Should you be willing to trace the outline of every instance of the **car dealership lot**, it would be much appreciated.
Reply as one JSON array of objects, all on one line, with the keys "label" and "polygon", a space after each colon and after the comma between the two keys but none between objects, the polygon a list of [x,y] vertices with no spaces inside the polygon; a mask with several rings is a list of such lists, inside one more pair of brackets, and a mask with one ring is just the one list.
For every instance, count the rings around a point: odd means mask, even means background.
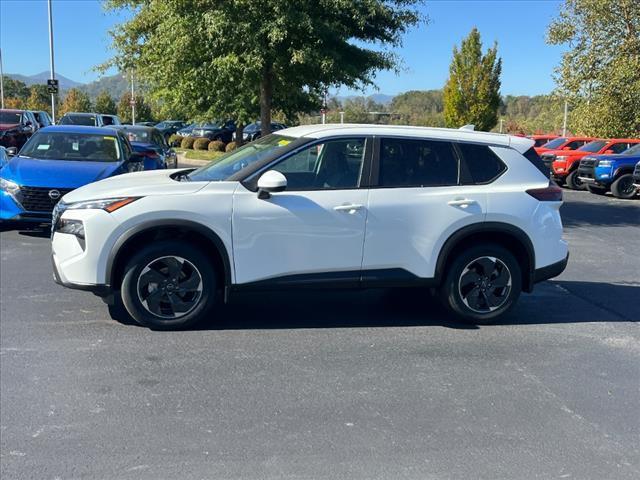
[{"label": "car dealership lot", "polygon": [[47,234],[39,232],[1,232],[0,299],[0,425],[2,478],[418,478],[637,478],[640,474],[640,329],[640,276],[640,203],[565,190],[564,223],[571,250],[570,265],[560,278],[537,286],[534,295],[524,295],[513,314],[496,325],[474,328],[447,319],[435,302],[419,292],[383,291],[255,294],[239,296],[214,320],[197,330],[161,333],[111,320],[102,301],[91,294],[63,289],[52,282]]}]

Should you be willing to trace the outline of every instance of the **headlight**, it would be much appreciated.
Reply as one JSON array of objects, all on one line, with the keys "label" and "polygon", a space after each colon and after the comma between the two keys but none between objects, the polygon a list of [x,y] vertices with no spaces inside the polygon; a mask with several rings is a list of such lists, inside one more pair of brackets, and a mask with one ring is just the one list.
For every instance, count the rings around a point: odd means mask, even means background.
[{"label": "headlight", "polygon": [[613,163],[613,161],[611,160],[599,160],[597,164],[598,167],[612,167]]},{"label": "headlight", "polygon": [[101,209],[111,213],[131,203],[140,198],[141,197],[122,197],[118,198],[113,198],[78,202],[66,205],[66,208],[70,210],[79,209]]},{"label": "headlight", "polygon": [[61,233],[70,234],[82,239],[86,238],[85,237],[84,226],[83,222],[79,220],[67,219],[62,218],[57,221],[55,228],[55,232]]},{"label": "headlight", "polygon": [[11,181],[7,180],[3,178],[0,178],[0,189],[8,193],[13,196],[19,193],[20,189],[19,185]]}]

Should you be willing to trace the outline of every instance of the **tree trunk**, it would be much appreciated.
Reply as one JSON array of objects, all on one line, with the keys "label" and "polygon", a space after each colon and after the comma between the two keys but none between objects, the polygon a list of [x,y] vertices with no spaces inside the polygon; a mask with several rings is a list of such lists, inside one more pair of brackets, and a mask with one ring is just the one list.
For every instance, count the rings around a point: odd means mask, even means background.
[{"label": "tree trunk", "polygon": [[235,136],[235,140],[237,147],[240,147],[244,142],[243,135],[244,127],[244,123],[240,123],[236,125]]},{"label": "tree trunk", "polygon": [[265,67],[260,87],[260,109],[261,131],[261,135],[266,135],[272,132],[270,127],[271,119],[272,93],[272,73],[270,67]]}]

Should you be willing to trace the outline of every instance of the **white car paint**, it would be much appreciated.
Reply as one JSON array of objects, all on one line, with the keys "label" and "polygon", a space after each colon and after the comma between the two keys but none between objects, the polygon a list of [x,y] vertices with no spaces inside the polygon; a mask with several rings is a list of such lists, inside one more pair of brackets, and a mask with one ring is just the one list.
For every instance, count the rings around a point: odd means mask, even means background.
[{"label": "white car paint", "polygon": [[238,182],[178,182],[170,177],[176,170],[141,172],[113,177],[78,189],[66,195],[63,200],[66,204],[96,199],[136,196],[140,199],[110,214],[102,210],[66,210],[62,218],[83,220],[87,241],[82,252],[72,235],[55,232],[52,240],[53,258],[58,272],[65,283],[87,286],[105,284],[108,279],[109,260],[121,236],[132,229],[157,221],[185,220],[202,225],[218,236],[228,251],[231,283],[237,285],[288,275],[337,271],[402,268],[421,278],[432,278],[440,250],[451,234],[463,226],[486,221],[500,221],[519,227],[530,237],[535,249],[537,269],[561,261],[567,256],[567,244],[561,239],[560,202],[540,202],[523,192],[528,188],[544,188],[549,181],[520,155],[532,147],[533,141],[525,138],[466,130],[364,125],[310,125],[281,130],[280,135],[318,139],[330,137],[388,136],[473,142],[490,145],[509,169],[490,185],[413,188],[393,188],[284,192],[274,193],[267,199],[261,199]]}]

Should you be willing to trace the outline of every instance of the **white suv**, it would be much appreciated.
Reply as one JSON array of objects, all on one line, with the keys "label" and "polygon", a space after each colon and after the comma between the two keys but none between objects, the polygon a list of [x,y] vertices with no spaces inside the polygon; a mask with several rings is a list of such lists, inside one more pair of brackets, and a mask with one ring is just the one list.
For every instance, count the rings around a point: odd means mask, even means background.
[{"label": "white suv", "polygon": [[110,302],[120,302],[138,323],[154,328],[178,328],[215,315],[216,306],[236,290],[294,287],[355,287],[422,286],[436,289],[447,308],[462,318],[478,323],[490,321],[511,309],[522,291],[530,292],[535,283],[561,274],[569,257],[559,213],[563,195],[534,151],[530,139],[464,130],[364,125],[313,125],[285,129],[251,143],[202,168],[143,172],[113,177],[78,189],[64,196],[54,212],[52,241],[54,276],[64,286],[92,291]]}]

